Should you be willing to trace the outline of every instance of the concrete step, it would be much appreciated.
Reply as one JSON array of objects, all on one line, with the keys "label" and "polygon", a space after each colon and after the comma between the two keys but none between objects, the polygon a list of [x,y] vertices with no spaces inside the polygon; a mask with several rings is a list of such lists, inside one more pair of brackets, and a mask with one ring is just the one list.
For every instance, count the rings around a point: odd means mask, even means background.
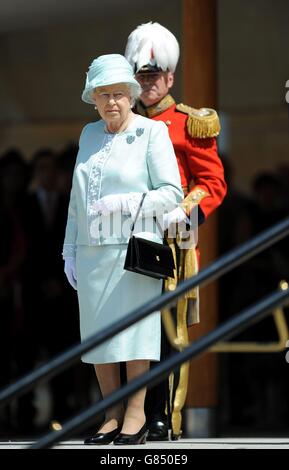
[{"label": "concrete step", "polygon": [[[289,449],[289,438],[221,438],[199,439],[189,439],[183,438],[177,441],[148,442],[144,445],[132,446],[121,446],[121,449],[140,449],[144,450],[155,449],[162,449],[164,450],[177,449],[181,450],[186,449]],[[79,449],[83,450],[88,449],[96,449],[116,450],[116,446],[112,445],[100,446],[85,446],[81,440],[68,440],[55,445],[53,449]],[[34,441],[20,441],[14,440],[8,441],[2,440],[0,443],[0,450],[5,449],[27,449]]]}]

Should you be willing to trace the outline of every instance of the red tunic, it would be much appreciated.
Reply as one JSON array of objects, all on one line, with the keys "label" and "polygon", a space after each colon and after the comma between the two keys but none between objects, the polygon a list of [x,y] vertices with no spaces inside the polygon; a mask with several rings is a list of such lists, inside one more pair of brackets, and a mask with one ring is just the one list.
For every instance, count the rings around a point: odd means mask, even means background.
[{"label": "red tunic", "polygon": [[194,138],[189,135],[186,124],[188,115],[176,109],[175,103],[161,113],[151,117],[153,120],[160,120],[166,123],[168,127],[170,137],[172,141],[177,159],[183,188],[185,193],[189,190],[189,194],[192,195],[199,189],[209,194],[196,199],[205,218],[220,205],[226,194],[227,187],[224,178],[224,173],[223,166],[217,152],[217,147],[216,138]]}]

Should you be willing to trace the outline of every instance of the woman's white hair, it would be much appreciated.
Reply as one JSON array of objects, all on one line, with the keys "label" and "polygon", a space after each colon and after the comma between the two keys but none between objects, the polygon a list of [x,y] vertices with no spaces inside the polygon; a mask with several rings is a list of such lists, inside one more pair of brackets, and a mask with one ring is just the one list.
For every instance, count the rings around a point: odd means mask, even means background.
[{"label": "woman's white hair", "polygon": [[142,92],[142,91],[141,87],[138,87],[138,88],[131,84],[126,84],[129,90],[132,103],[133,107],[140,96]]}]

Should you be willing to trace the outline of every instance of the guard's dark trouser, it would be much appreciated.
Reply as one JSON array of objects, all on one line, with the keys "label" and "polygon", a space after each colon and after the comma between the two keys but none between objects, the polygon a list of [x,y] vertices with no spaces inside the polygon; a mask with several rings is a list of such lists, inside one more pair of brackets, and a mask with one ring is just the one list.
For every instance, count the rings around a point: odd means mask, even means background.
[{"label": "guard's dark trouser", "polygon": [[[169,379],[167,378],[152,388],[148,388],[145,401],[145,410],[148,426],[152,421],[161,420],[167,422],[170,427],[170,420]],[[170,344],[168,340],[162,324],[161,331],[161,360],[166,359],[169,355],[173,353],[173,349]],[[153,367],[159,363],[157,362],[152,362],[150,367]]]}]

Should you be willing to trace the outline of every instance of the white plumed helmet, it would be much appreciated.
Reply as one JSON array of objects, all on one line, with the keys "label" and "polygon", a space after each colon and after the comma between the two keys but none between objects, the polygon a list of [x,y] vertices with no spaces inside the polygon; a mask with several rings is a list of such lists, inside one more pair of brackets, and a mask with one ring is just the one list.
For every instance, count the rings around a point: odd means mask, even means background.
[{"label": "white plumed helmet", "polygon": [[180,52],[178,42],[174,35],[167,29],[158,23],[150,22],[139,26],[129,35],[125,53],[126,58],[132,66],[135,72],[139,71],[143,68],[148,71],[156,71],[158,70],[174,72],[178,61]]}]

